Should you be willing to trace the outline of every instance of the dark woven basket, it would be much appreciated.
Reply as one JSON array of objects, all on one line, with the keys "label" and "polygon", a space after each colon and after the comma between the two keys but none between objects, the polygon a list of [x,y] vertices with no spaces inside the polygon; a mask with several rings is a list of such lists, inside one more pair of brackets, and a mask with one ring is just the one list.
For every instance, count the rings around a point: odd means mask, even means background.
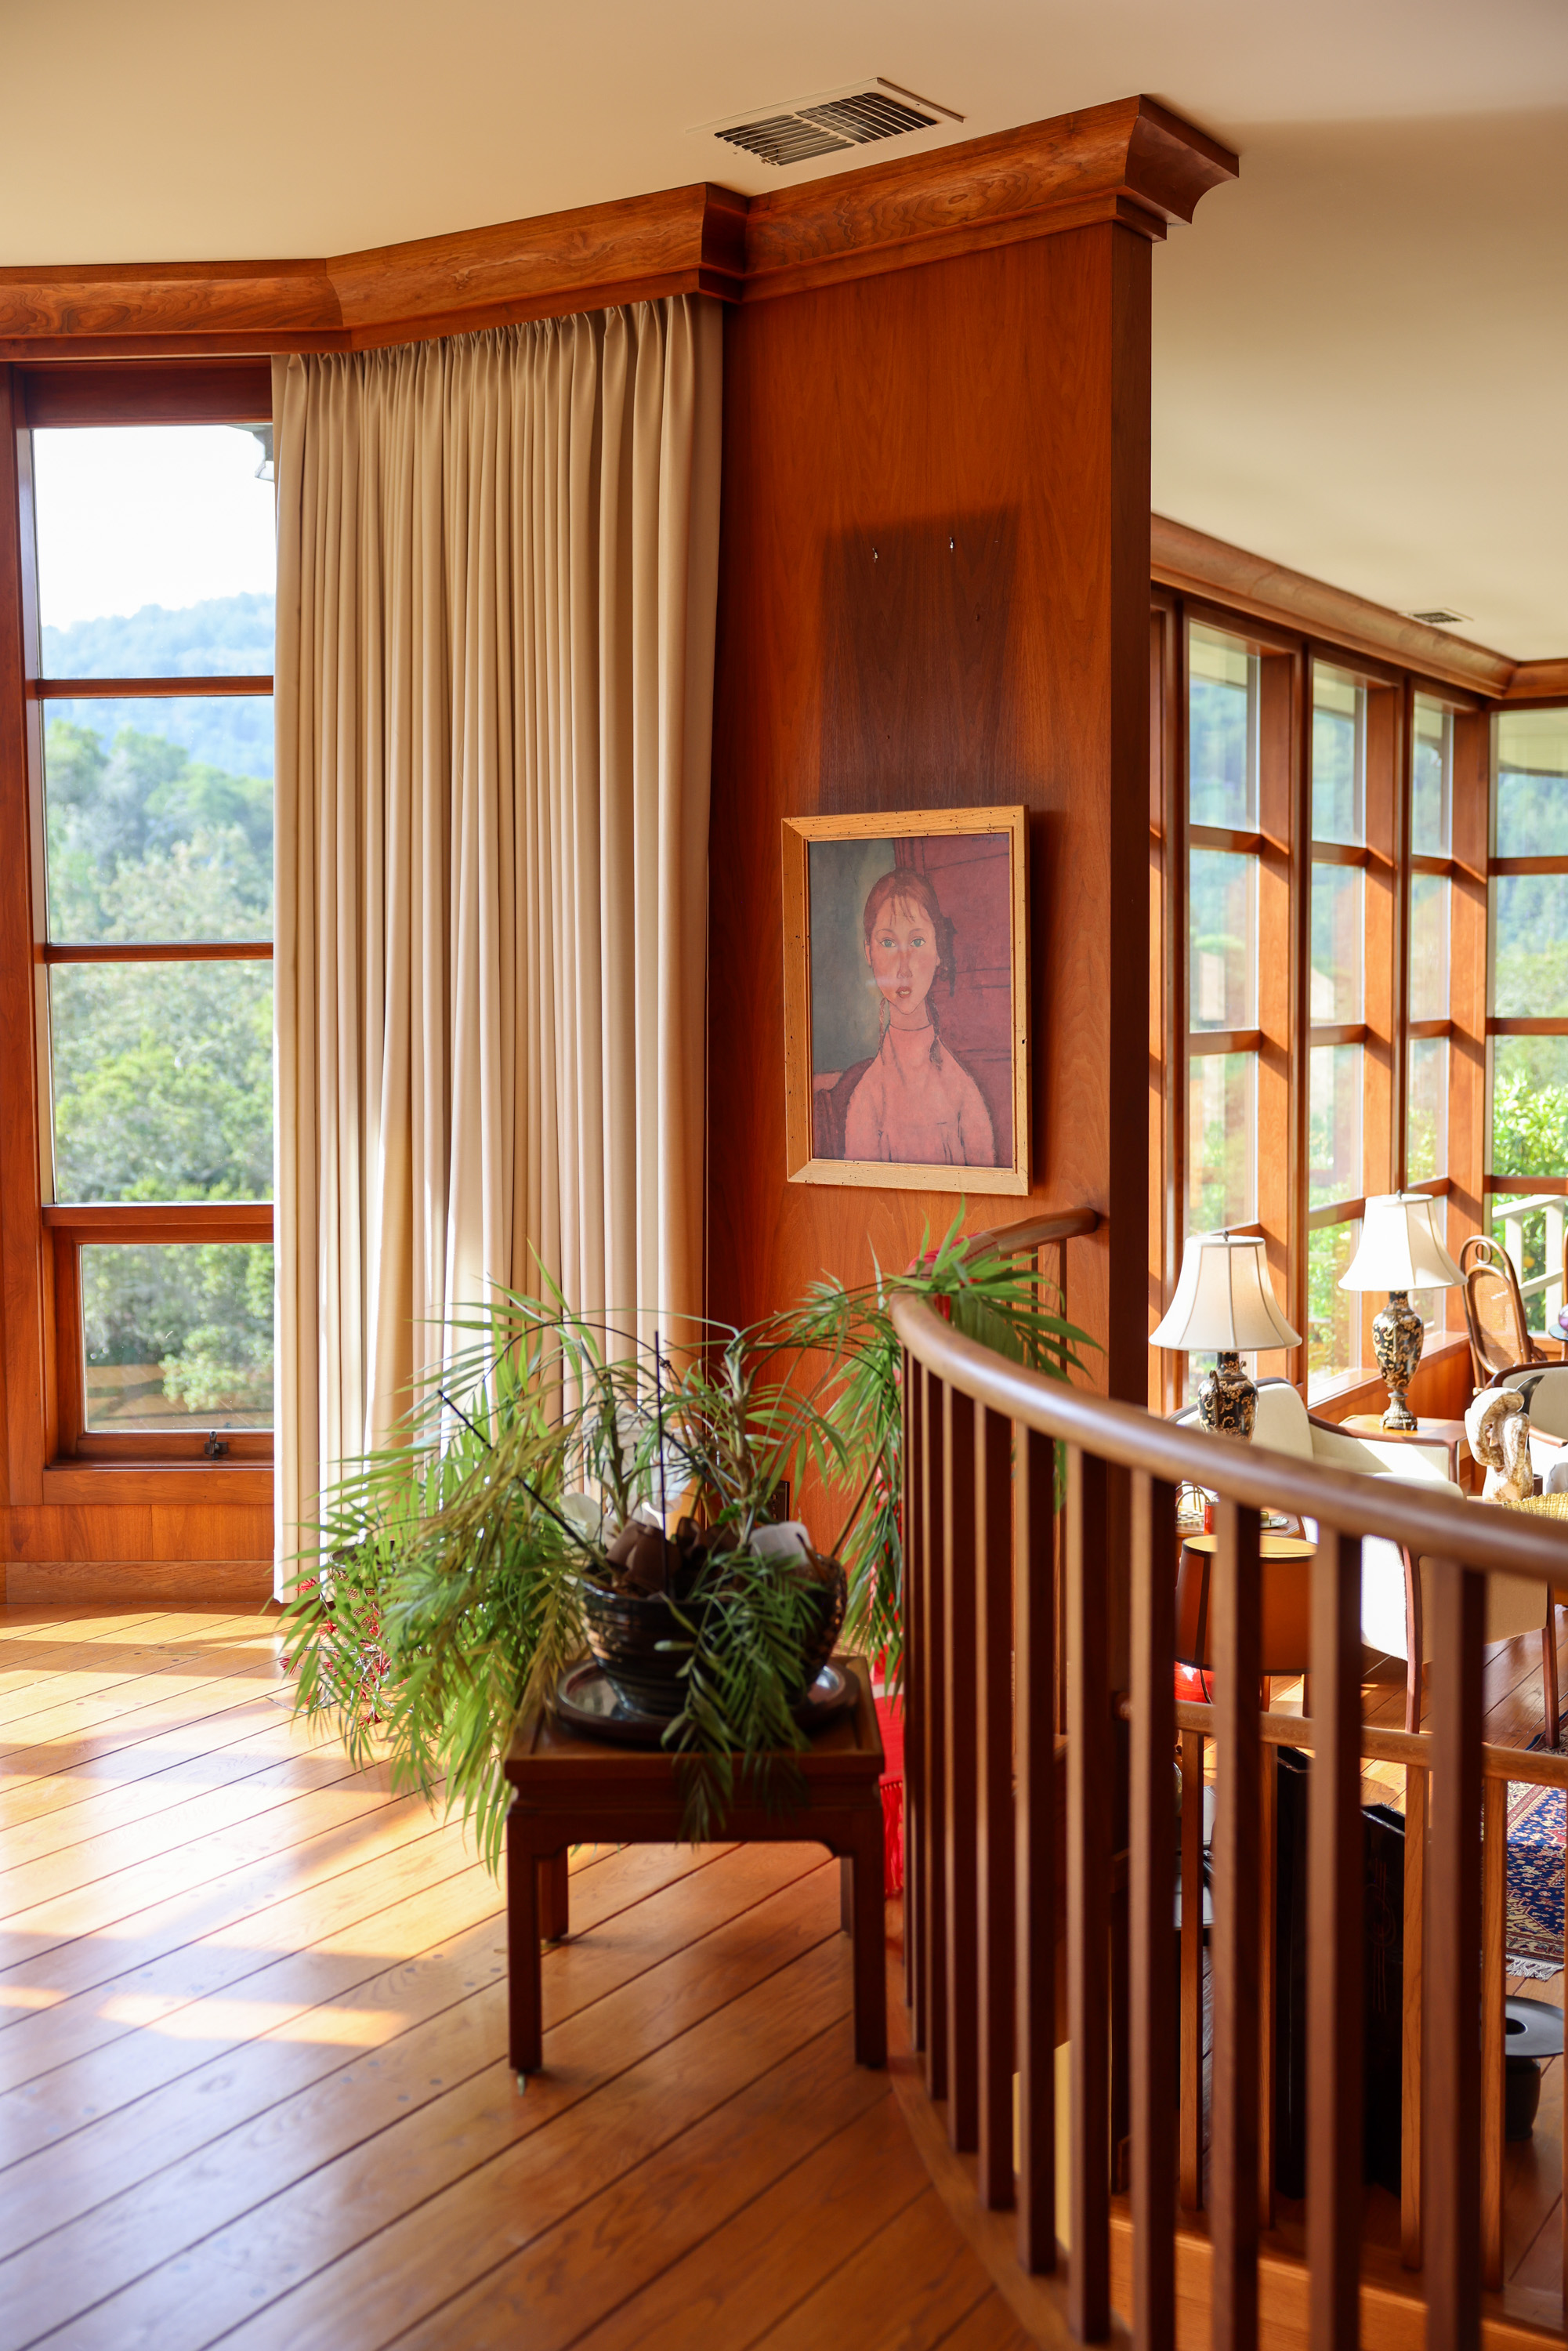
[{"label": "dark woven basket", "polygon": [[[583,1580],[581,1587],[582,1608],[591,1652],[619,1697],[630,1707],[668,1719],[680,1713],[685,1698],[682,1672],[689,1636],[665,1594],[633,1597]],[[848,1590],[842,1569],[835,1567],[832,1576],[820,1586],[819,1627],[804,1656],[800,1682],[786,1694],[791,1705],[804,1696],[831,1657],[843,1621]],[[700,1603],[681,1608],[688,1625],[697,1623]]]}]

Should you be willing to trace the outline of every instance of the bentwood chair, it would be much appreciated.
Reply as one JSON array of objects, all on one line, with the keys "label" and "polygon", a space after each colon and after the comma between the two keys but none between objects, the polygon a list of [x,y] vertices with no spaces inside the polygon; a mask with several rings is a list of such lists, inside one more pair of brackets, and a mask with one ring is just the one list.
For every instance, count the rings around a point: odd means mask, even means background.
[{"label": "bentwood chair", "polygon": [[1463,1297],[1475,1387],[1488,1384],[1501,1371],[1563,1361],[1562,1343],[1545,1340],[1529,1332],[1518,1272],[1506,1250],[1489,1236],[1476,1234],[1464,1240],[1458,1261],[1464,1278]]}]

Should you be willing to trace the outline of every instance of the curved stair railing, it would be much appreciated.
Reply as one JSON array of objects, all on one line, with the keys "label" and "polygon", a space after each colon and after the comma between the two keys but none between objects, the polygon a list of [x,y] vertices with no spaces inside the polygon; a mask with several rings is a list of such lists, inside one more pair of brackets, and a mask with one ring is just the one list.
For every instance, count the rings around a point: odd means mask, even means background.
[{"label": "curved stair railing", "polygon": [[[904,1353],[906,1586],[906,1996],[925,2085],[986,2207],[1016,2210],[1017,2261],[1033,2273],[1064,2268],[1066,2325],[1090,2343],[1125,2325],[1149,2351],[1176,2345],[1178,2250],[1184,2297],[1208,2303],[1200,2339],[1229,2351],[1280,2339],[1340,2351],[1362,2339],[1362,1754],[1391,1754],[1409,1773],[1405,2115],[1417,2159],[1406,2164],[1406,2240],[1414,2331],[1386,2335],[1448,2351],[1481,2342],[1482,2284],[1502,2283],[1504,1774],[1568,1785],[1563,1758],[1482,1748],[1482,1641],[1489,1576],[1561,1577],[1563,1534],[1536,1519],[1331,1469],[1196,1431],[1020,1367],[962,1335],[918,1300],[892,1309]],[[1271,1758],[1281,1740],[1310,1750],[1307,2189],[1304,2264],[1272,2249],[1264,2023]],[[1410,1546],[1429,1561],[1430,1731],[1363,1731],[1360,1677],[1361,1541],[1372,1534]],[[1260,1712],[1260,1511],[1308,1514],[1320,1523],[1312,1601],[1311,1720]],[[1201,1879],[1202,1740],[1209,1740],[1218,1807],[1212,1845],[1212,2075],[1207,2224],[1182,2210],[1202,2189],[1200,2021],[1180,1996],[1176,1953],[1175,1763],[1179,1719],[1187,1769],[1190,1884]],[[1176,1491],[1187,1480],[1216,1494],[1214,1706],[1177,1706],[1174,1689]],[[1067,2244],[1057,2231],[1057,2050],[1066,2035]],[[1082,1216],[1036,1220],[997,1237],[1009,1249],[1033,1249],[1093,1228]],[[1058,2019],[1058,1950],[1065,1942],[1065,2018]],[[1065,1681],[1067,1738],[1057,1739],[1058,1677]]]}]

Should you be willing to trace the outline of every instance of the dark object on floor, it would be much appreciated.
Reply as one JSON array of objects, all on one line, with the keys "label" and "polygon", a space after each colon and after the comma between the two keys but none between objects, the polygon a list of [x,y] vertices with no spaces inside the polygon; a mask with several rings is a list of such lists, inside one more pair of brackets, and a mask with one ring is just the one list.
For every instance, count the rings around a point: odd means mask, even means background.
[{"label": "dark object on floor", "polygon": [[[1364,1809],[1364,2177],[1398,2195],[1401,2185],[1402,2104],[1401,2100],[1404,1869],[1404,1823],[1401,1815],[1380,1804]],[[1278,1791],[1275,2183],[1280,2193],[1296,2199],[1305,2195],[1306,2141],[1308,1917],[1307,1913],[1307,1827],[1310,1757],[1299,1750],[1279,1750]]]},{"label": "dark object on floor", "polygon": [[1563,2053],[1563,2011],[1551,2003],[1521,1998],[1507,2001],[1505,2024],[1505,2138],[1511,2143],[1526,2140],[1531,2136],[1541,2094],[1541,2060]]}]

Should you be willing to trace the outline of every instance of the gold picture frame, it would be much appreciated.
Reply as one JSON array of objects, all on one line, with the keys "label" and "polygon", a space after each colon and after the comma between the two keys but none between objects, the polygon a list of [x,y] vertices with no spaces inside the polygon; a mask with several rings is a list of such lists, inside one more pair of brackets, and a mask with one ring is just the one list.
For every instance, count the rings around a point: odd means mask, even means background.
[{"label": "gold picture frame", "polygon": [[1002,807],[785,820],[782,825],[787,1170],[789,1182],[976,1194],[1025,1195],[1030,1187],[1030,1071],[1026,810]]}]

